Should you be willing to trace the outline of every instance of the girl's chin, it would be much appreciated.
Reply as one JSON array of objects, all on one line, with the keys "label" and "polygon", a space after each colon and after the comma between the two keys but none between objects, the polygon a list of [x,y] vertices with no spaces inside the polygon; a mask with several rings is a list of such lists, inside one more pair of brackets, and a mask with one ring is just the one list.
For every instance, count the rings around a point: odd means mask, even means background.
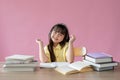
[{"label": "girl's chin", "polygon": [[54,43],[60,43],[56,40],[53,40]]},{"label": "girl's chin", "polygon": [[52,41],[55,43],[60,43],[57,41]]},{"label": "girl's chin", "polygon": [[53,42],[59,42],[57,40],[53,39],[52,38]]}]

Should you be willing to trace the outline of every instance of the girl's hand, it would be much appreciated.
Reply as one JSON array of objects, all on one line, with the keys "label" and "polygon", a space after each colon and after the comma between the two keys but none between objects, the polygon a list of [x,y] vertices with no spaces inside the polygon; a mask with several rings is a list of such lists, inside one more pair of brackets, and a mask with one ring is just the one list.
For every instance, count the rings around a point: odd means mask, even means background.
[{"label": "girl's hand", "polygon": [[39,38],[38,40],[37,38],[36,43],[40,44],[43,43]]},{"label": "girl's hand", "polygon": [[74,42],[76,38],[75,39],[75,35],[70,35],[70,39],[69,42]]}]

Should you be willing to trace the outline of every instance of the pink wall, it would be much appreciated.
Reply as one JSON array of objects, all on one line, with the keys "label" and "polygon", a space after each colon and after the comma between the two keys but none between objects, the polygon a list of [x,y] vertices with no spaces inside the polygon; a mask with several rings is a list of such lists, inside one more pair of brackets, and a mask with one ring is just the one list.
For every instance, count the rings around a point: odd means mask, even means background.
[{"label": "pink wall", "polygon": [[40,38],[42,39],[45,44],[45,46],[48,42],[48,33],[51,27],[52,26],[57,23],[65,23],[69,28],[71,34],[75,34],[76,36],[76,40],[74,44],[76,46],[84,46],[87,48],[88,52],[98,52],[100,51],[108,53],[112,55],[113,55],[114,59],[118,61],[120,60],[120,35],[119,37],[120,31],[120,0],[0,0],[0,61],[4,61],[4,57],[5,57],[12,54],[31,54],[35,55],[36,59],[38,59],[38,46],[35,41],[35,39]]}]

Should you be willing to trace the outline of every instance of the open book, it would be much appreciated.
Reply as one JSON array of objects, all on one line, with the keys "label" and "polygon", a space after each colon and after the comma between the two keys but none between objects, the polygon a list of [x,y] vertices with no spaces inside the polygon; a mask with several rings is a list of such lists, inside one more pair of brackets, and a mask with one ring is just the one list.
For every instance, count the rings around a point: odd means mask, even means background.
[{"label": "open book", "polygon": [[51,62],[49,63],[40,63],[40,67],[43,68],[54,68],[65,65],[69,65],[71,63],[65,62]]},{"label": "open book", "polygon": [[93,71],[92,66],[91,68],[90,64],[86,63],[87,62],[78,61],[67,65],[65,65],[56,67],[55,70],[63,74],[63,75],[75,73],[82,72]]}]

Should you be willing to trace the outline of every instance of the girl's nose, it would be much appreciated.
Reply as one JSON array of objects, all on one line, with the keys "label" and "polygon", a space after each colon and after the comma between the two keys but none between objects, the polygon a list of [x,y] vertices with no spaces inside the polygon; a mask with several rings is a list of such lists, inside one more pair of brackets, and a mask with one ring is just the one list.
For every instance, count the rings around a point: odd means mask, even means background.
[{"label": "girl's nose", "polygon": [[59,37],[59,33],[57,33],[56,32],[55,37]]}]

